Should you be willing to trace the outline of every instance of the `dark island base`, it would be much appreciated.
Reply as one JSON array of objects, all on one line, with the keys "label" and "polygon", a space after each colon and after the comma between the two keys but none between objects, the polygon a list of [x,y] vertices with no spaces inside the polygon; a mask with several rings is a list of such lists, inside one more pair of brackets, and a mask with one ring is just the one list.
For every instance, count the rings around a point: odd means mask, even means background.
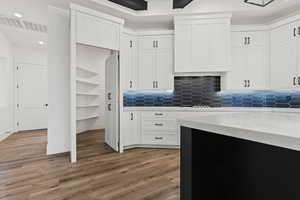
[{"label": "dark island base", "polygon": [[181,127],[181,200],[300,200],[300,152],[283,148],[235,138],[184,127]]}]

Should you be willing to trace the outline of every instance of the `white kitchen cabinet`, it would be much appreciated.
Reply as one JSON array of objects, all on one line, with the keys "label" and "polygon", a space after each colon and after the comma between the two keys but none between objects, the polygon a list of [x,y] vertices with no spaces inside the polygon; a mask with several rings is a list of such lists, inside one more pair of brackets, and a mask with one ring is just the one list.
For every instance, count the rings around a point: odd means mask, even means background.
[{"label": "white kitchen cabinet", "polygon": [[137,112],[123,112],[122,115],[122,126],[121,130],[123,141],[123,145],[126,147],[139,144],[140,143],[140,139],[139,118],[139,113]]},{"label": "white kitchen cabinet", "polygon": [[183,18],[179,17],[175,18],[175,73],[204,72],[222,72],[227,71],[230,64],[230,17],[226,16],[225,18],[217,18],[211,19],[205,18],[201,19],[195,18],[190,19],[186,17]]},{"label": "white kitchen cabinet", "polygon": [[226,89],[267,89],[268,73],[268,68],[266,62],[267,58],[266,47],[266,31],[252,31],[250,32],[232,32],[232,65],[231,69],[227,74],[227,85]]},{"label": "white kitchen cabinet", "polygon": [[157,36],[141,36],[139,39],[138,67],[139,69],[139,90],[172,90],[174,87],[173,64],[173,36],[169,35],[161,35]]},{"label": "white kitchen cabinet", "polygon": [[165,145],[178,146],[179,144],[179,134],[177,128],[176,116],[176,112],[142,112],[141,117],[141,128],[142,136],[141,134],[142,144],[147,145]]},{"label": "white kitchen cabinet", "polygon": [[98,17],[91,15],[79,12],[77,14],[77,25],[76,23],[77,38],[76,38],[78,43],[99,47],[115,50],[119,50],[120,44],[120,25],[109,20]]},{"label": "white kitchen cabinet", "polygon": [[300,31],[299,33],[300,22],[296,22],[285,25],[276,28],[271,31],[271,50],[270,83],[271,89],[281,89],[300,88],[300,55]]},{"label": "white kitchen cabinet", "polygon": [[121,63],[121,73],[122,89],[125,90],[136,90],[138,87],[138,65],[137,60],[138,62],[137,53],[137,47],[138,45],[136,36],[125,33],[122,35],[121,42],[121,53],[120,57]]}]

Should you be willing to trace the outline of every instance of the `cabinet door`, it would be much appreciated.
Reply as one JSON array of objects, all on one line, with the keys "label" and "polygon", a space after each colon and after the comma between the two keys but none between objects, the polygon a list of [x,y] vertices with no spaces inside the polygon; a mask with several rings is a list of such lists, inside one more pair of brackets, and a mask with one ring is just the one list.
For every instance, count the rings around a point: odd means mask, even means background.
[{"label": "cabinet door", "polygon": [[229,66],[230,52],[230,26],[229,24],[217,23],[209,26],[209,31],[207,39],[209,43],[209,54],[208,67],[207,71],[225,71],[227,70]]},{"label": "cabinet door", "polygon": [[123,126],[122,130],[123,144],[125,146],[129,146],[139,144],[139,128],[138,124],[139,120],[138,117],[138,113],[134,112],[124,112],[122,116],[123,116]]},{"label": "cabinet door", "polygon": [[227,75],[227,89],[245,89],[246,84],[245,81],[246,79],[245,72],[247,56],[246,54],[247,52],[245,48],[241,46],[233,46],[232,49],[232,66],[230,70]]},{"label": "cabinet door", "polygon": [[246,68],[244,72],[246,76],[246,79],[250,81],[248,89],[266,89],[267,85],[266,83],[267,77],[267,73],[265,65],[265,58],[264,60],[265,55],[265,51],[264,46],[258,46],[260,45],[254,46],[255,45],[247,47],[246,48],[247,55],[246,64]]},{"label": "cabinet door", "polygon": [[164,90],[172,90],[174,87],[173,65],[173,36],[161,36],[157,39],[158,43],[156,53],[156,73],[157,89]]},{"label": "cabinet door", "polygon": [[119,50],[119,39],[120,29],[119,25],[100,18],[85,14],[78,12],[77,17],[77,42],[80,43],[98,47],[116,50]]},{"label": "cabinet door", "polygon": [[122,38],[121,47],[122,48],[121,55],[121,61],[122,65],[121,69],[122,73],[122,86],[123,90],[133,90],[137,89],[138,85],[138,78],[137,57],[137,41],[135,37],[130,35],[124,34]]},{"label": "cabinet door", "polygon": [[153,49],[140,49],[139,52],[139,89],[142,90],[146,90],[153,89],[155,88],[156,74],[156,51],[153,47]]},{"label": "cabinet door", "polygon": [[294,79],[297,75],[297,45],[296,36],[294,36],[294,32],[295,24],[290,24],[283,26],[271,31],[271,56],[270,79],[270,84],[272,89],[281,89],[294,88]]},{"label": "cabinet door", "polygon": [[157,80],[157,88],[161,90],[172,90],[174,87],[173,65],[173,50],[171,49],[159,49],[161,50],[157,50],[157,57],[156,61],[157,71],[156,69],[157,76],[156,74]]},{"label": "cabinet door", "polygon": [[140,50],[145,49],[152,49],[157,48],[154,46],[156,46],[155,42],[157,41],[157,38],[153,36],[144,36],[140,38],[139,39],[139,48]]},{"label": "cabinet door", "polygon": [[187,72],[191,71],[190,67],[191,65],[190,60],[191,62],[191,25],[187,24],[175,24],[175,66],[174,71],[177,72]]}]

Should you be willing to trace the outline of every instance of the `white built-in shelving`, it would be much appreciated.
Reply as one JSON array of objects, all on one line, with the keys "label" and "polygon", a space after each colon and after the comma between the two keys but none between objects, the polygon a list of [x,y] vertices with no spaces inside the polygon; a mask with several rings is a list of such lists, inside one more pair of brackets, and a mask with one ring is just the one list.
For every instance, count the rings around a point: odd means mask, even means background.
[{"label": "white built-in shelving", "polygon": [[77,69],[85,72],[91,74],[96,75],[100,74],[98,72],[85,67],[77,67]]},{"label": "white built-in shelving", "polygon": [[96,93],[80,92],[75,93],[79,96],[95,96],[95,97],[100,95]]},{"label": "white built-in shelving", "polygon": [[99,115],[89,115],[91,116],[86,116],[78,118],[77,117],[77,121],[81,121],[86,120],[95,119],[99,117]]},{"label": "white built-in shelving", "polygon": [[99,107],[99,104],[92,104],[88,105],[77,105],[77,108],[88,108]]},{"label": "white built-in shelving", "polygon": [[94,81],[86,80],[88,79],[77,78],[76,82],[77,81],[79,83],[87,84],[96,86],[100,84],[99,83]]}]

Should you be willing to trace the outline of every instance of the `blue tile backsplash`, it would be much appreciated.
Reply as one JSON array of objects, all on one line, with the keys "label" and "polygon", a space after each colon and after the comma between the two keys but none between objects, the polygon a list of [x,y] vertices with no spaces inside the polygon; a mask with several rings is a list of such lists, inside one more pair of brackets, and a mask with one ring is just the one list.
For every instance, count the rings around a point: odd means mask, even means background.
[{"label": "blue tile backsplash", "polygon": [[274,91],[269,90],[261,91],[225,91],[220,92],[220,77],[216,76],[207,76],[203,77],[175,77],[174,91],[170,92],[130,92],[124,93],[124,98],[123,100],[124,106],[131,107],[149,107],[153,106],[170,107],[189,107],[198,105],[214,107],[266,107],[289,108],[300,108],[300,90],[278,90]]}]

